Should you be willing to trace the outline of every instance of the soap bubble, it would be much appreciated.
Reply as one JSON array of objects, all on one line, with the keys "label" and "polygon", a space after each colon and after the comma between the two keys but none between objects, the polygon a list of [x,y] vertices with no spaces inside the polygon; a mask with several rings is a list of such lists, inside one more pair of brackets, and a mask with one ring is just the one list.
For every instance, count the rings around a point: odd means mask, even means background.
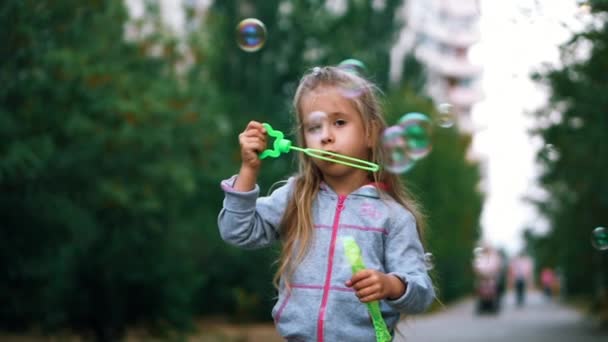
[{"label": "soap bubble", "polygon": [[304,116],[303,128],[307,134],[318,136],[318,135],[322,134],[324,127],[323,127],[326,123],[328,119],[328,115],[324,112],[320,111],[313,111]]},{"label": "soap bubble", "polygon": [[253,18],[249,18],[241,21],[238,25],[236,29],[237,43],[241,49],[247,52],[254,52],[260,50],[264,45],[266,41],[266,29],[264,24],[260,20]]},{"label": "soap bubble", "polygon": [[597,227],[592,231],[591,242],[593,246],[593,247],[599,250],[603,251],[608,250],[608,231],[606,228],[602,227]]},{"label": "soap bubble", "polygon": [[482,256],[484,252],[484,248],[482,247],[476,247],[475,249],[474,247],[473,254],[475,258]]},{"label": "soap bubble", "polygon": [[419,113],[413,112],[405,114],[399,121],[398,124],[403,130],[403,134],[406,141],[406,151],[409,157],[414,160],[418,160],[425,157],[430,153],[432,144],[431,143],[431,121],[426,115]]},{"label": "soap bubble", "polygon": [[356,59],[348,59],[344,60],[338,64],[338,68],[339,68],[348,72],[351,72],[357,75],[362,76],[363,76],[366,70],[366,67],[364,63]]},{"label": "soap bubble", "polygon": [[397,174],[406,172],[412,168],[414,164],[414,160],[410,158],[407,152],[407,144],[404,135],[403,127],[399,126],[390,126],[383,132],[382,141],[383,145],[387,152],[387,159],[385,162],[384,168],[388,171]]},{"label": "soap bubble", "polygon": [[340,91],[343,96],[350,99],[358,97],[363,93],[365,89],[365,84],[354,81],[348,81],[340,85]]},{"label": "soap bubble", "polygon": [[424,263],[427,270],[432,270],[434,267],[434,258],[432,253],[428,252],[424,254]]},{"label": "soap bubble", "polygon": [[452,127],[456,120],[455,114],[452,105],[448,103],[442,103],[437,106],[438,112],[437,123],[440,127],[447,128]]},{"label": "soap bubble", "polygon": [[546,144],[540,151],[540,156],[544,159],[548,161],[554,162],[558,160],[559,158],[559,153],[556,148],[553,144]]},{"label": "soap bubble", "polygon": [[[363,77],[366,68],[364,64],[360,61],[355,59],[346,59],[338,64],[338,68],[358,76]],[[360,82],[353,81],[354,80],[341,85],[341,92],[345,97],[350,98],[354,98],[360,96],[364,92],[365,88],[365,84]]]}]

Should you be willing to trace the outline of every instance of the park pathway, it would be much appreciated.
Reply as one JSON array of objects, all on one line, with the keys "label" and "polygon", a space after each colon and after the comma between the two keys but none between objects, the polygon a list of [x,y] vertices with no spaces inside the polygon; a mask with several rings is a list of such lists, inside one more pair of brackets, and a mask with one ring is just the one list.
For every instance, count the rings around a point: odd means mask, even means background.
[{"label": "park pathway", "polygon": [[466,300],[448,307],[437,313],[411,318],[399,324],[395,342],[465,342],[505,342],[522,341],[545,342],[597,342],[601,341],[608,342],[608,331],[600,331],[597,322],[578,311],[542,296],[540,292],[530,292],[527,297],[525,304],[521,307],[516,307],[513,293],[508,293],[503,300],[502,310],[497,314],[489,314],[479,315],[475,313],[475,303],[473,299]]}]

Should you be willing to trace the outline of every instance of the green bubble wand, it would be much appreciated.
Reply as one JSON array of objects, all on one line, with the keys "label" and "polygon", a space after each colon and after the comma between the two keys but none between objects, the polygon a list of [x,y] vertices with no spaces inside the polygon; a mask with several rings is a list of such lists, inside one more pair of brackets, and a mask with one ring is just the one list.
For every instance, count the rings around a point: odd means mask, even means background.
[{"label": "green bubble wand", "polygon": [[310,148],[304,148],[293,146],[290,140],[284,138],[283,132],[273,129],[267,122],[262,124],[266,130],[268,135],[275,138],[273,145],[273,149],[265,149],[259,156],[260,159],[264,159],[268,157],[278,158],[281,153],[286,153],[292,150],[300,151],[311,157],[348,166],[368,171],[375,172],[379,171],[379,165],[371,162],[355,158],[332,152]]},{"label": "green bubble wand", "polygon": [[[376,336],[376,342],[391,342],[392,337],[384,320],[380,310],[380,306],[378,301],[367,302],[366,305],[371,317]],[[366,268],[362,259],[360,248],[353,237],[343,237],[343,244],[346,257],[351,265],[353,274],[354,274]]]}]

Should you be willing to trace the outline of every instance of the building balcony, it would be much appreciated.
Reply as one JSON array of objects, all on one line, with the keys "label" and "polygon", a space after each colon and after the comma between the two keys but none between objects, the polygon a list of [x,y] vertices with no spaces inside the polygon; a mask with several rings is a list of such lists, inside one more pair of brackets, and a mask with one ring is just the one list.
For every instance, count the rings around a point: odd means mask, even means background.
[{"label": "building balcony", "polygon": [[456,28],[452,28],[442,25],[431,25],[424,28],[422,34],[427,34],[430,38],[441,42],[444,44],[459,47],[468,47],[478,42],[481,37],[480,30],[476,27],[472,29],[465,30]]},{"label": "building balcony", "polygon": [[437,1],[440,10],[445,12],[448,15],[456,17],[476,17],[480,15],[480,8],[478,0],[470,0],[464,1]]},{"label": "building balcony", "polygon": [[482,73],[482,68],[479,66],[471,64],[466,57],[460,57],[453,54],[440,53],[436,48],[432,48],[428,46],[420,46],[416,48],[415,54],[417,58],[435,72],[447,76],[462,78],[475,78]]},{"label": "building balcony", "polygon": [[448,102],[452,104],[456,107],[470,108],[474,104],[482,100],[484,96],[482,91],[480,87],[476,85],[470,87],[464,87],[458,86],[447,89],[446,95]]}]

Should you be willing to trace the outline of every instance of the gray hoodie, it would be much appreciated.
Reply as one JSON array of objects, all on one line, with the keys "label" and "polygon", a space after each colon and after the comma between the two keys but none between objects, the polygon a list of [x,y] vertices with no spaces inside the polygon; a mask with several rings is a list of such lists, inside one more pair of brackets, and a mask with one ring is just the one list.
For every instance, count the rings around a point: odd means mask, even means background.
[{"label": "gray hoodie", "polygon": [[[401,313],[412,314],[423,312],[433,301],[435,293],[424,263],[424,251],[418,236],[414,217],[408,210],[391,199],[380,199],[378,187],[371,185],[365,185],[346,196],[338,195],[327,184],[322,184],[312,208],[314,229],[310,250],[293,275],[291,290],[287,290],[281,280],[278,297],[272,313],[278,332],[289,341],[375,341],[375,332],[365,304],[359,301],[352,288],[345,287],[345,282],[352,277],[351,266],[345,256],[342,239],[347,236],[353,237],[360,247],[364,264],[368,268],[395,275],[407,284],[406,292],[398,299],[380,301],[381,313],[392,335]],[[279,226],[295,181],[293,177],[267,197],[259,197],[259,186],[248,192],[239,192],[233,189],[236,175],[220,183],[226,195],[218,219],[220,234],[225,241],[233,245],[252,249],[268,246],[279,239]]]}]

